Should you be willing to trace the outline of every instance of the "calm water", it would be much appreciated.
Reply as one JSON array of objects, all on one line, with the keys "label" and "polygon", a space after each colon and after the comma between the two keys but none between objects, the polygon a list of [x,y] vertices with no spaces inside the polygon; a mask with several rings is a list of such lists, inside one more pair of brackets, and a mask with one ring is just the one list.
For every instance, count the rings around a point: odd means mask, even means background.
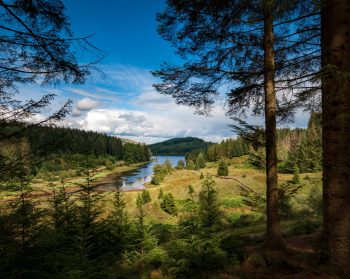
[{"label": "calm water", "polygon": [[155,164],[161,164],[163,163],[168,159],[171,163],[174,168],[176,166],[178,161],[180,160],[184,160],[184,156],[153,156],[151,162],[146,164],[138,169],[133,171],[127,172],[122,175],[119,182],[125,190],[141,189],[143,188],[145,183],[150,182],[153,174],[153,168]]}]

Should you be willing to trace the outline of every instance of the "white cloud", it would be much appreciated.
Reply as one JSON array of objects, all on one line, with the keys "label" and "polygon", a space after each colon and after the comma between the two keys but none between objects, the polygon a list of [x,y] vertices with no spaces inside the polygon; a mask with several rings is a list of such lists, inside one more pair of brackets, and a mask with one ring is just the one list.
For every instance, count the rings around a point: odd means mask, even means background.
[{"label": "white cloud", "polygon": [[88,111],[95,108],[99,105],[99,102],[90,98],[83,98],[77,102],[76,108],[81,111]]},{"label": "white cloud", "polygon": [[86,112],[98,107],[100,104],[99,102],[93,99],[86,97],[85,98],[78,100],[75,106],[72,110],[71,114],[73,117],[77,117],[81,116]]},{"label": "white cloud", "polygon": [[[108,101],[117,101],[118,99],[118,93],[116,92],[111,91],[107,89],[99,88],[92,89],[88,90],[73,88],[67,88],[68,91],[74,94],[83,96],[91,98],[103,100]],[[109,95],[106,95],[107,90],[109,93]]]},{"label": "white cloud", "polygon": [[[67,126],[113,134],[139,141],[149,143],[160,141],[175,137],[183,137],[192,136],[201,138],[208,141],[217,142],[228,137],[235,137],[234,133],[229,126],[232,122],[225,114],[226,110],[223,100],[219,98],[217,104],[213,107],[212,118],[194,114],[191,108],[176,104],[171,97],[157,93],[151,85],[156,82],[148,70],[127,66],[104,66],[105,79],[92,84],[87,84],[80,88],[72,87],[64,87],[54,93],[59,93],[58,102],[54,104],[58,108],[65,98],[71,98],[75,100],[76,104],[72,111],[72,117],[65,120],[63,124]],[[295,123],[288,126],[305,127],[308,119],[308,114],[297,112]],[[246,121],[252,124],[263,124],[263,118],[248,117]],[[31,97],[32,94],[25,94]]]},{"label": "white cloud", "polygon": [[162,109],[157,109],[150,111],[146,111],[126,109],[92,109],[85,114],[80,120],[76,122],[76,126],[83,129],[113,134],[149,143],[156,141],[163,140],[175,137],[181,137],[194,136],[215,142],[233,135],[228,126],[230,121],[225,115],[224,110],[220,107],[215,107],[214,112],[215,117],[206,117],[194,114],[189,108],[182,106],[177,106],[173,104],[166,112]]}]

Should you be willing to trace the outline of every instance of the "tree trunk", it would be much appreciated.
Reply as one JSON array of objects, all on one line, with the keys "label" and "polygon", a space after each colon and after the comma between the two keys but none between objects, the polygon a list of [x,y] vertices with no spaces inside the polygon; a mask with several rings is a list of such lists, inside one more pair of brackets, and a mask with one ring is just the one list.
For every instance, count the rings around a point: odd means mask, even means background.
[{"label": "tree trunk", "polygon": [[266,146],[266,187],[267,207],[266,211],[267,217],[267,221],[265,245],[267,249],[276,250],[281,250],[285,248],[285,243],[282,236],[279,224],[278,203],[278,186],[277,163],[276,129],[276,100],[274,79],[275,75],[274,41],[273,24],[273,12],[274,0],[263,0],[264,26],[264,81],[265,103],[265,124]]},{"label": "tree trunk", "polygon": [[324,232],[327,256],[328,262],[336,267],[334,269],[341,273],[342,278],[350,278],[350,0],[324,0],[322,8],[322,61],[324,73],[322,81],[322,109],[323,143],[323,184],[324,206]]}]

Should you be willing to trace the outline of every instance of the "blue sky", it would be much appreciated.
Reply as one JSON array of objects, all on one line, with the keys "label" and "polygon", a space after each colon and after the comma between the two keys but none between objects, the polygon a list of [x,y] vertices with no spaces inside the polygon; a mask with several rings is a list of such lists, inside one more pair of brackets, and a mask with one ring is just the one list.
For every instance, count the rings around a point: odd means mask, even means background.
[{"label": "blue sky", "polygon": [[[79,37],[94,34],[90,41],[106,53],[106,58],[98,65],[103,75],[94,74],[84,85],[72,85],[62,84],[55,87],[23,86],[20,90],[24,98],[37,98],[44,93],[56,93],[57,97],[53,107],[45,113],[49,113],[62,104],[69,98],[74,101],[72,114],[62,124],[67,126],[113,134],[148,143],[160,141],[175,137],[195,136],[212,141],[217,141],[234,135],[228,126],[231,122],[225,115],[225,105],[223,101],[216,104],[212,117],[206,117],[193,114],[190,108],[176,105],[170,97],[163,96],[155,92],[152,86],[155,81],[149,70],[157,70],[162,62],[178,63],[179,61],[169,43],[163,40],[157,33],[156,13],[162,11],[165,5],[164,0],[62,0],[66,6],[66,14],[70,17],[73,32]],[[294,126],[305,126],[306,118],[304,114],[298,114]]]}]

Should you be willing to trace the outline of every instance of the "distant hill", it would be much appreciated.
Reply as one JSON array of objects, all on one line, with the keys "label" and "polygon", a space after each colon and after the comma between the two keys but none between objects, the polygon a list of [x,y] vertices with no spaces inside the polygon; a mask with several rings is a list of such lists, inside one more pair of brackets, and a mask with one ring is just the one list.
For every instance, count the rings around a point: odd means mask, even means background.
[{"label": "distant hill", "polygon": [[201,139],[193,137],[187,137],[185,138],[176,138],[157,143],[149,145],[149,147],[153,155],[167,155],[171,156],[180,155],[184,155],[191,152],[203,150],[204,152],[208,146],[212,145],[213,143],[205,141]]}]

